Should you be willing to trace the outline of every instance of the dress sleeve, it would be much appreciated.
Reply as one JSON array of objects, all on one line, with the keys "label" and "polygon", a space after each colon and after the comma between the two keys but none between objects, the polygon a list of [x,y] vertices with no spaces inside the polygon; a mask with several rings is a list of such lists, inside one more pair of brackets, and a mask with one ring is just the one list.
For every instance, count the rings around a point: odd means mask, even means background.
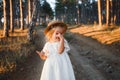
[{"label": "dress sleeve", "polygon": [[64,51],[67,52],[70,50],[69,44],[68,43],[66,39],[64,39],[64,47],[65,47]]},{"label": "dress sleeve", "polygon": [[47,45],[49,43],[45,43],[45,44],[42,50],[45,54],[47,50],[48,50]]}]

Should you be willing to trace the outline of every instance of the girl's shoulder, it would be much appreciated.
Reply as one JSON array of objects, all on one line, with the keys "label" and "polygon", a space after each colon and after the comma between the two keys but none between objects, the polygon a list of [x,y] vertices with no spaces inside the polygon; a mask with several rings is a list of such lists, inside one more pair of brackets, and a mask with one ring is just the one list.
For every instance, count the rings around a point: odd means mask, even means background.
[{"label": "girl's shoulder", "polygon": [[45,45],[48,45],[49,43],[50,42],[46,42]]},{"label": "girl's shoulder", "polygon": [[[59,43],[59,41],[53,42],[48,41],[45,43],[46,45]],[[68,42],[65,38],[64,41],[66,44]]]},{"label": "girl's shoulder", "polygon": [[54,44],[56,42],[49,42],[49,41],[44,44],[47,45]]},{"label": "girl's shoulder", "polygon": [[49,42],[46,42],[44,45],[44,46],[48,46]]}]

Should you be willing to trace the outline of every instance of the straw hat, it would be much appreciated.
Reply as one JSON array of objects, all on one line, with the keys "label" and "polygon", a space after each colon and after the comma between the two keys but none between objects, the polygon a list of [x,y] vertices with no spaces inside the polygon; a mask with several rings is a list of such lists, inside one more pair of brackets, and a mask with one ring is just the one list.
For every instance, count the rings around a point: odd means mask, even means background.
[{"label": "straw hat", "polygon": [[54,21],[56,20],[49,22],[45,30],[44,29],[44,34],[48,34],[46,33],[49,32],[51,29],[56,27],[57,26],[64,27],[67,31],[67,26],[64,22],[60,21]]}]

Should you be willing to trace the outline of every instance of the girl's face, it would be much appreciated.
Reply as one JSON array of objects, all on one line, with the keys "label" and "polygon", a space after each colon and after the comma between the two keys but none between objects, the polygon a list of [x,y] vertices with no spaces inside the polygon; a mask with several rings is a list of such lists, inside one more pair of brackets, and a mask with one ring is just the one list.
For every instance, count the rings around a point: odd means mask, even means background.
[{"label": "girl's face", "polygon": [[65,29],[60,27],[56,27],[54,32],[52,38],[54,41],[59,41],[61,39],[57,36],[60,35],[64,35],[65,31]]}]

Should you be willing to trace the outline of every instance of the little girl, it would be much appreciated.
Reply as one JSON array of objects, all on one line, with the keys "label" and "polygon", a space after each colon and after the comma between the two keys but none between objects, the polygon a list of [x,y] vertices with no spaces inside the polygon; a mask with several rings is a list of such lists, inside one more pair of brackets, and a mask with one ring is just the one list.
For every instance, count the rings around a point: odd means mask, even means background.
[{"label": "little girl", "polygon": [[53,21],[51,22],[50,22],[44,32],[46,37],[47,41],[44,46],[41,52],[37,51],[36,52],[40,55],[41,59],[45,60],[45,61],[42,72],[41,77],[41,79],[39,80],[75,80],[74,72],[72,66],[72,65],[67,52],[71,49],[70,48],[67,41],[65,40],[63,36],[67,29],[67,25],[64,23],[60,21]]}]

